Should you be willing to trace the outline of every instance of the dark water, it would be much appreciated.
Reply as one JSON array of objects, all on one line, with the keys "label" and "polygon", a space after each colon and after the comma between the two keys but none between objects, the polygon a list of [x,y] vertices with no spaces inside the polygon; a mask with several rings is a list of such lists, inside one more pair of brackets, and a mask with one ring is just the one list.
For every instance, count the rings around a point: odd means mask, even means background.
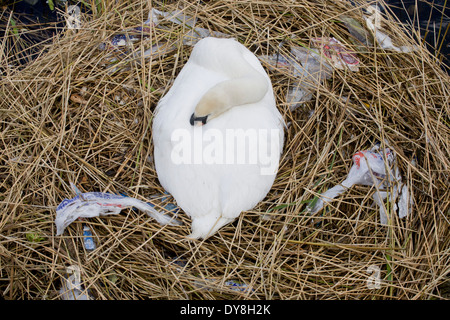
[{"label": "dark water", "polygon": [[[416,30],[420,30],[421,37],[425,40],[430,51],[443,61],[447,66],[447,71],[450,72],[450,32],[449,28],[450,18],[450,0],[433,0],[427,1],[405,0],[386,0],[390,10],[395,14],[402,23],[413,26]],[[24,36],[24,47],[19,55],[16,63],[25,63],[36,56],[39,52],[41,42],[50,39],[60,29],[65,27],[65,23],[63,17],[55,10],[50,10],[49,6],[45,0],[26,0],[4,1],[0,0],[0,6],[8,6],[9,10],[14,12],[14,18],[18,24],[26,24],[29,31]],[[64,0],[53,0],[57,8],[64,10],[66,5],[75,4],[80,4],[76,1]],[[0,23],[0,38],[4,37],[4,29],[1,27],[9,15],[4,13]],[[367,1],[372,5],[376,1]],[[36,2],[33,5],[29,3]]]},{"label": "dark water", "polygon": [[450,9],[450,1],[442,0],[421,1],[409,0],[385,0],[389,8],[402,23],[409,25],[420,31],[421,36],[425,41],[430,51],[443,61],[449,68],[450,66]]},{"label": "dark water", "polygon": [[[53,36],[60,30],[65,27],[65,21],[62,15],[59,14],[57,10],[51,10],[45,0],[28,0],[28,2],[20,0],[10,1],[0,1],[0,6],[3,10],[0,19],[0,39],[5,38],[6,29],[9,24],[9,31],[6,35],[5,48],[8,52],[7,56],[10,57],[8,64],[19,66],[24,65],[37,57],[42,52],[44,45],[50,43]],[[60,1],[60,5],[63,5],[68,2]],[[58,6],[55,8],[64,9],[62,6]]]},{"label": "dark water", "polygon": [[[14,1],[2,1],[2,3],[6,3],[6,5],[16,13],[20,14],[23,16],[29,16],[29,19],[35,20],[41,23],[49,23],[62,20],[61,19],[56,10],[51,10],[49,6],[45,0],[29,0],[28,2],[23,0],[16,0]],[[65,1],[58,2],[55,0],[57,4],[61,5],[65,3]]]}]

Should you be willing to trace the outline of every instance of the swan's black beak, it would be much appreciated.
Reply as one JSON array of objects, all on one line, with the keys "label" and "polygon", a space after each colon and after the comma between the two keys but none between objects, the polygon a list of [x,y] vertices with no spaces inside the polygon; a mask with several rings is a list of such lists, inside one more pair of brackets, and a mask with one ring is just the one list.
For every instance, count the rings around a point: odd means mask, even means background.
[{"label": "swan's black beak", "polygon": [[194,113],[191,116],[190,120],[190,124],[193,126],[194,126],[196,121],[201,121],[201,125],[205,125],[206,124],[208,115],[201,117],[196,117]]}]

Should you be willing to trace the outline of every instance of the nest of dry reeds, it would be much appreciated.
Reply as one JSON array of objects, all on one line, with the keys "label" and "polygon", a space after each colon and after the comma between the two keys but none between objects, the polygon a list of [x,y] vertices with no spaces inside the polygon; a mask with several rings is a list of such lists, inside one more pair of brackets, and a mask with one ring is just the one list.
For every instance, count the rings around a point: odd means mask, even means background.
[{"label": "nest of dry reeds", "polygon": [[[99,50],[99,45],[124,30],[142,25],[151,9],[148,1],[112,1],[91,8],[91,13],[83,16],[83,27],[75,33],[69,30],[60,33],[38,58],[19,68],[6,65],[0,83],[0,295],[5,299],[58,299],[67,266],[79,265],[83,287],[96,299],[431,299],[448,297],[445,292],[450,268],[449,227],[450,109],[450,77],[419,39],[409,38],[392,18],[388,27],[393,39],[404,45],[417,45],[417,51],[406,53],[383,50],[375,43],[363,46],[351,35],[341,19],[343,14],[365,25],[362,13],[368,1],[223,1],[185,1],[153,1],[151,6],[164,11],[180,10],[198,19],[197,26],[231,35],[257,54],[274,54],[293,44],[309,47],[311,38],[332,36],[357,52],[360,63],[360,71],[334,70],[332,78],[315,87],[312,100],[292,111],[285,98],[287,90],[297,80],[286,71],[266,67],[272,81],[278,107],[288,125],[285,145],[277,178],[267,197],[253,209],[205,241],[187,241],[183,238],[190,233],[190,219],[184,214],[178,215],[184,226],[161,226],[142,212],[126,209],[119,215],[73,222],[61,236],[55,236],[55,208],[63,199],[74,197],[68,182],[74,182],[83,192],[98,191],[126,194],[144,200],[164,192],[158,181],[152,160],[153,151],[151,125],[155,107],[189,57],[192,47],[183,44],[184,25],[166,23],[165,28],[152,27],[147,36],[124,51]],[[413,212],[405,219],[393,218],[387,226],[379,224],[378,210],[372,200],[375,187],[355,186],[313,217],[305,208],[318,194],[342,181],[352,165],[351,157],[357,151],[371,148],[376,141],[387,141],[396,154],[401,174],[413,197]],[[148,59],[133,56],[133,50],[144,50],[158,42],[171,43],[172,49]],[[88,252],[83,243],[83,222],[91,228],[97,248]],[[235,291],[229,281],[246,285],[248,290]]]}]

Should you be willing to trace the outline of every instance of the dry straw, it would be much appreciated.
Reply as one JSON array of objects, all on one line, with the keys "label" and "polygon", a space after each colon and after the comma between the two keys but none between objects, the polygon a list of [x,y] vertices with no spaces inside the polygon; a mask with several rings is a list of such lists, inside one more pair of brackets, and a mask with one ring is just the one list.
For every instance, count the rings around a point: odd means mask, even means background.
[{"label": "dry straw", "polygon": [[[332,36],[357,52],[361,63],[359,73],[336,69],[331,79],[315,87],[313,99],[291,112],[284,96],[295,78],[283,70],[269,70],[280,111],[289,125],[280,168],[273,187],[264,201],[206,241],[187,242],[183,237],[189,234],[190,219],[181,213],[182,227],[161,226],[141,212],[126,209],[121,215],[84,221],[91,227],[98,248],[89,253],[83,246],[82,222],[74,222],[61,236],[55,237],[55,208],[62,200],[73,196],[68,182],[73,181],[83,192],[96,191],[122,193],[142,199],[163,193],[152,162],[152,116],[157,103],[187,60],[192,48],[182,43],[185,26],[169,23],[152,28],[147,38],[134,43],[128,52],[116,54],[115,73],[108,59],[114,53],[97,49],[109,37],[142,24],[151,8],[148,1],[134,1],[107,1],[101,6],[91,2],[92,15],[84,15],[84,25],[77,33],[67,30],[55,37],[38,58],[20,68],[10,63],[11,55],[2,54],[3,73],[0,84],[0,296],[6,299],[58,299],[62,278],[68,265],[79,265],[84,286],[95,299],[422,299],[448,298],[444,293],[449,271],[449,199],[450,137],[449,118],[450,78],[420,40],[410,38],[392,18],[387,28],[393,39],[406,46],[417,45],[418,51],[403,53],[381,49],[378,45],[364,46],[351,35],[342,21],[342,14],[355,19],[365,26],[362,9],[368,1],[246,1],[152,1],[153,7],[165,11],[180,9],[198,19],[198,26],[232,35],[258,55],[288,51],[290,45],[310,46],[310,38]],[[373,187],[355,186],[312,218],[305,210],[306,204],[321,192],[342,181],[351,167],[351,155],[357,151],[370,148],[376,141],[387,141],[397,153],[400,170],[413,195],[414,210],[408,218],[400,220],[393,215],[387,227],[379,224],[378,210],[372,201]],[[144,49],[163,40],[174,46],[170,52],[146,60],[132,56],[131,50]],[[238,293],[225,283],[230,280],[242,282],[253,290]]]}]

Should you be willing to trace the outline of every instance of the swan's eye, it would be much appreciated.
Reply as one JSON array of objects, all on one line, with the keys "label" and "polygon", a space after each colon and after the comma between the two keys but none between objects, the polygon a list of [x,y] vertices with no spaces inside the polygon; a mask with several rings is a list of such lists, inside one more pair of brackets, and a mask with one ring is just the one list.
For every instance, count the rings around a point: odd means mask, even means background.
[{"label": "swan's eye", "polygon": [[190,122],[190,123],[193,127],[196,121],[201,121],[202,125],[205,125],[207,121],[208,115],[201,117],[196,117],[194,113],[191,115]]}]

